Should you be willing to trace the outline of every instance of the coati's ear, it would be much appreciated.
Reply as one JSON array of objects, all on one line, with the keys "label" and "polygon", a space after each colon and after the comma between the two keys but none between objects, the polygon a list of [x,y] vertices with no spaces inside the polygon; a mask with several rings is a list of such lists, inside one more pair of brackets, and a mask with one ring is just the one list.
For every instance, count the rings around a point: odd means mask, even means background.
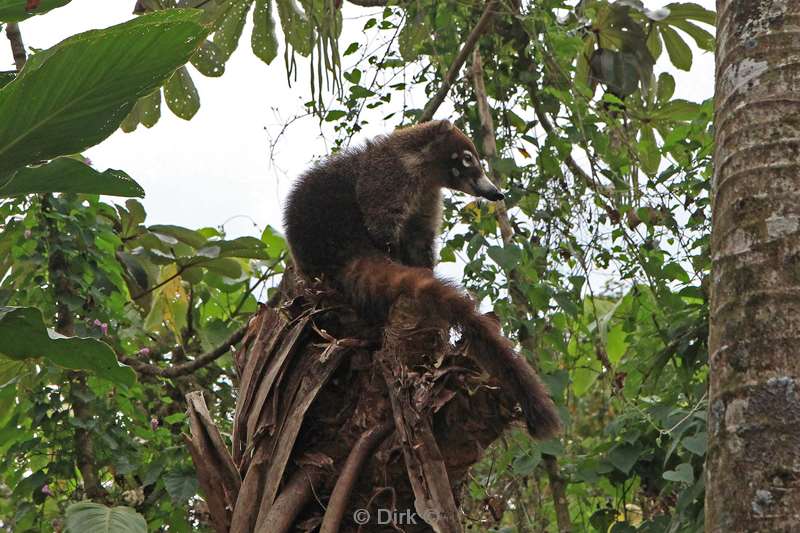
[{"label": "coati's ear", "polygon": [[449,120],[446,119],[438,121],[437,127],[437,132],[441,134],[448,133],[454,128],[453,124]]}]

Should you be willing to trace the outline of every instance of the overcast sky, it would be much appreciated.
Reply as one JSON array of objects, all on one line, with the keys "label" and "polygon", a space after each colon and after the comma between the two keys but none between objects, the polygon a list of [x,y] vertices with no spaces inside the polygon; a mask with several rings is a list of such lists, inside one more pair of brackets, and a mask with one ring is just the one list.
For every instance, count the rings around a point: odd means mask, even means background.
[{"label": "overcast sky", "polygon": [[[145,188],[146,197],[143,201],[148,213],[148,224],[170,223],[194,228],[224,224],[230,236],[254,235],[267,224],[281,228],[280,206],[291,182],[314,157],[327,152],[315,119],[299,120],[289,128],[279,143],[274,164],[269,157],[269,139],[279,132],[283,121],[302,111],[304,102],[309,99],[308,84],[301,78],[291,89],[287,85],[281,51],[272,65],[266,66],[250,52],[250,23],[238,48],[227,64],[225,74],[219,78],[207,78],[192,70],[202,104],[196,116],[189,122],[174,117],[162,102],[162,118],[152,130],[140,127],[132,134],[118,133],[86,152],[97,169],[116,168],[125,171]],[[132,18],[133,0],[73,0],[70,4],[46,14],[23,21],[20,26],[26,46],[44,49],[73,34],[90,29],[106,27]],[[676,97],[699,101],[713,95],[713,54],[696,51],[691,73],[675,72],[663,56],[656,68],[657,72],[667,70],[676,77]],[[381,10],[354,7],[345,3],[345,26],[341,42],[343,47],[354,41],[362,41],[363,15]],[[0,41],[0,71],[14,68],[7,41]],[[714,9],[714,0],[694,0],[710,9]],[[298,57],[299,72],[307,71],[307,61]],[[668,2],[645,2],[647,7],[657,8]],[[421,107],[425,102],[414,102]]]}]

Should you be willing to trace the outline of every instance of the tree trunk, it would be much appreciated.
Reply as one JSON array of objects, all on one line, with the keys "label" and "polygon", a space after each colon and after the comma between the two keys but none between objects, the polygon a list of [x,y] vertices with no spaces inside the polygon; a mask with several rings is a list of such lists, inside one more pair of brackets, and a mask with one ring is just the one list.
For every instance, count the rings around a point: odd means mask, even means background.
[{"label": "tree trunk", "polygon": [[710,532],[768,531],[800,531],[800,305],[800,110],[800,46],[800,1],[784,0],[753,2],[718,0],[715,175],[712,190],[713,211],[710,337],[709,341],[710,369],[709,443],[706,470],[706,530]]},{"label": "tree trunk", "polygon": [[235,360],[240,383],[232,436],[232,452],[229,452],[204,403],[201,392],[188,395],[191,436],[187,441],[216,532],[221,533],[267,532],[278,533],[321,527],[323,532],[364,533],[390,531],[460,533],[464,519],[457,506],[469,467],[481,458],[483,450],[501,435],[514,418],[514,401],[463,353],[465,346],[451,344],[448,325],[402,297],[394,306],[385,325],[365,323],[331,291],[320,285],[311,286],[287,273],[282,287],[284,298],[276,310],[265,306],[252,320]]}]

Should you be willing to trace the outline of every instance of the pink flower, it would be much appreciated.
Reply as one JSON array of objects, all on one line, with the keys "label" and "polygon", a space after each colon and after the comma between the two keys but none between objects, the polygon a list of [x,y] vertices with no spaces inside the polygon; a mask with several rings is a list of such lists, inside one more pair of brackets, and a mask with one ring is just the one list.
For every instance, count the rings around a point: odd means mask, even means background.
[{"label": "pink flower", "polygon": [[44,484],[41,489],[41,492],[46,496],[53,496],[53,494],[48,484]]},{"label": "pink flower", "polygon": [[150,349],[146,347],[142,348],[138,351],[139,356],[140,355],[143,356],[148,356],[150,353]]},{"label": "pink flower", "polygon": [[154,431],[158,429],[159,425],[159,422],[157,418],[153,417],[150,422],[151,429]]},{"label": "pink flower", "polygon": [[100,328],[103,335],[105,337],[108,333],[108,324],[100,321],[99,319],[95,319],[93,323],[96,326]]}]

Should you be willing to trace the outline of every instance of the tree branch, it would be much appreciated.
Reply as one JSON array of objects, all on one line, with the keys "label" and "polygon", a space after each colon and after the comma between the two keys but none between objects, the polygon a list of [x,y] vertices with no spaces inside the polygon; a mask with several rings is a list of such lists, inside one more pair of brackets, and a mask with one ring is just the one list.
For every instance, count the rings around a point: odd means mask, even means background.
[{"label": "tree branch", "polygon": [[[482,129],[482,147],[485,158],[490,159],[496,156],[496,139],[491,111],[485,87],[480,52],[476,49],[473,55],[472,66],[473,83]],[[559,474],[559,467],[555,457],[548,455],[544,455],[544,463],[556,512],[559,533],[567,533],[571,531],[572,527],[566,495],[566,484],[564,480]],[[527,316],[531,311],[530,302],[519,289],[521,282],[519,272],[515,269],[510,272],[509,291],[513,305]],[[513,232],[504,202],[498,202],[495,213],[504,243],[507,244],[512,240]],[[520,328],[520,343],[533,353],[533,337],[528,334],[527,328]],[[492,168],[492,178],[496,183],[498,179]],[[552,125],[548,121],[548,125],[552,130]]]},{"label": "tree branch", "polygon": [[10,42],[13,58],[18,72],[21,71],[26,62],[27,58],[25,47],[22,38],[18,23],[8,23],[6,27],[6,35]]},{"label": "tree branch", "polygon": [[140,374],[173,378],[183,376],[191,373],[198,369],[211,363],[229,351],[231,347],[239,342],[244,336],[247,330],[249,324],[245,324],[234,332],[225,342],[218,347],[210,351],[200,355],[191,361],[170,367],[164,368],[144,362],[134,357],[127,356],[118,354],[119,361],[134,368]]},{"label": "tree branch", "polygon": [[377,7],[386,6],[389,0],[347,0],[352,4],[364,7]]},{"label": "tree branch", "polygon": [[349,454],[331,495],[319,533],[338,533],[344,515],[352,489],[364,465],[375,450],[394,428],[394,423],[391,419],[381,425],[373,427],[361,435]]},{"label": "tree branch", "polygon": [[486,4],[483,14],[469,35],[465,42],[445,76],[439,89],[433,97],[426,105],[419,119],[419,123],[430,121],[435,113],[446,97],[450,88],[455,81],[461,68],[473,50],[478,40],[482,35],[495,15],[499,0],[489,0]]},{"label": "tree branch", "polygon": [[[482,128],[481,145],[484,158],[491,161],[496,155],[496,143],[494,126],[485,86],[480,52],[476,47],[472,59],[472,69],[473,85],[478,108],[478,113]],[[509,220],[506,203],[502,200],[495,203],[496,209],[496,216],[504,244],[508,244],[512,240],[514,232]],[[491,175],[495,185],[499,185],[499,176],[492,166]]]}]

